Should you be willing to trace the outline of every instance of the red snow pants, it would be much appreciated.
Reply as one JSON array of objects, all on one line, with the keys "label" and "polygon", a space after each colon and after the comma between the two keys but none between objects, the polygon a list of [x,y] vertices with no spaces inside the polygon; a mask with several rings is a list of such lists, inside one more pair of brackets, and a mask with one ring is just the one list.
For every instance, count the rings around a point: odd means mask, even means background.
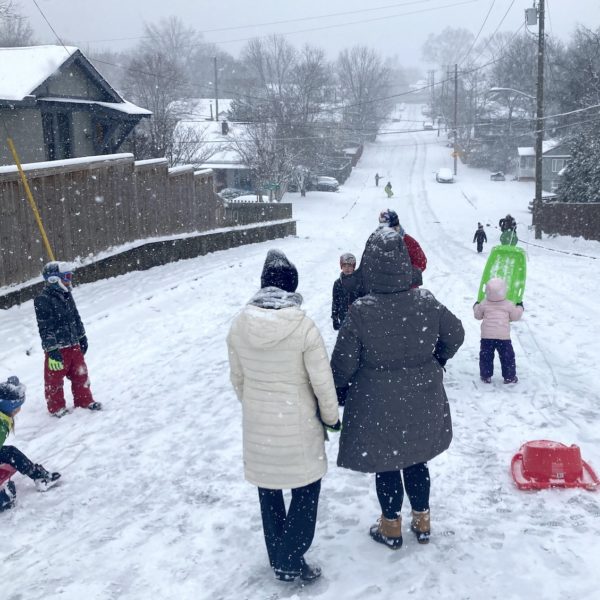
[{"label": "red snow pants", "polygon": [[44,372],[45,394],[48,409],[51,414],[66,406],[64,394],[64,378],[67,377],[71,382],[72,393],[75,407],[86,407],[93,401],[87,367],[79,344],[69,347],[60,349],[63,361],[63,369],[56,371],[51,371],[48,367],[48,354],[45,352]]}]

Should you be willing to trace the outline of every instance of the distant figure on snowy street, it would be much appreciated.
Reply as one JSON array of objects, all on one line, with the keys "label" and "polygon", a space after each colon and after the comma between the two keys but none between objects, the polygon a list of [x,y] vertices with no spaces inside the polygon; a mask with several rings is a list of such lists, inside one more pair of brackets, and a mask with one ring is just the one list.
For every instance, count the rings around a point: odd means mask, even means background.
[{"label": "distant figure on snowy street", "polygon": [[502,245],[516,245],[518,241],[517,230],[517,224],[514,218],[508,213],[505,217],[499,220],[499,227],[501,231],[500,241]]},{"label": "distant figure on snowy street", "polygon": [[[327,469],[324,426],[331,431],[340,431],[336,392],[324,342],[316,326],[301,308],[302,296],[296,292],[299,277],[296,268],[280,250],[269,250],[261,276],[261,288],[234,320],[227,337],[231,382],[242,405],[243,419],[243,456],[245,479],[258,487],[264,535],[270,563],[278,579],[289,582],[299,579],[306,582],[320,577],[321,570],[306,563],[304,557],[314,538],[321,481]],[[291,503],[286,511],[282,489],[291,489]]]},{"label": "distant figure on snowy street", "polygon": [[333,284],[332,297],[332,309],[331,316],[334,330],[339,330],[345,318],[351,304],[359,297],[360,291],[357,287],[346,281],[355,277],[356,257],[350,253],[343,253],[340,258],[340,265],[341,271],[340,275]]},{"label": "distant figure on snowy street", "polygon": [[484,230],[484,226],[480,223],[478,223],[477,229],[474,235],[473,239],[473,243],[477,242],[477,252],[482,253],[484,241],[487,243],[487,238],[486,234]]},{"label": "distant figure on snowy street", "polygon": [[376,187],[378,187],[379,181],[381,178],[377,172],[375,175],[375,181]]},{"label": "distant figure on snowy street", "polygon": [[391,182],[388,181],[388,182],[385,187],[384,190],[387,195],[388,198],[390,198],[395,194],[393,194]]},{"label": "distant figure on snowy street", "polygon": [[64,378],[67,377],[71,382],[74,406],[96,411],[102,408],[101,403],[94,401],[90,388],[90,382],[84,356],[88,348],[86,333],[71,292],[72,286],[73,269],[66,263],[53,261],[46,264],[42,272],[46,285],[34,301],[34,306],[44,354],[44,365],[45,396],[49,413],[59,418],[68,413],[64,393]]},{"label": "distant figure on snowy street", "polygon": [[385,227],[377,230],[371,237],[361,261],[363,280],[368,295],[354,302],[339,332],[331,362],[336,388],[345,407],[337,464],[341,467],[364,473],[375,473],[375,484],[382,517],[370,529],[371,538],[394,550],[402,546],[401,510],[405,487],[412,509],[411,528],[420,544],[428,543],[430,534],[430,477],[426,462],[449,448],[452,437],[450,409],[443,384],[443,367],[463,343],[464,331],[461,322],[428,291],[411,289],[412,267],[408,253],[400,234],[392,228]]},{"label": "distant figure on snowy street", "polygon": [[[58,483],[61,473],[49,472],[40,464],[35,464],[14,446],[3,444],[14,427],[14,418],[20,411],[25,399],[25,387],[16,376],[11,376],[6,382],[0,383],[0,464],[10,465],[13,469],[34,481],[38,491],[46,491]],[[0,512],[11,508],[15,505],[16,491],[15,483],[9,479],[4,484],[0,484]]]},{"label": "distant figure on snowy street", "polygon": [[510,322],[520,320],[523,314],[524,308],[522,303],[515,304],[506,298],[507,289],[506,282],[499,278],[491,278],[486,285],[486,297],[481,303],[477,302],[473,305],[474,317],[478,320],[482,320],[479,363],[481,380],[485,383],[490,383],[493,375],[495,350],[499,356],[504,384],[517,383],[515,354],[510,337]]}]

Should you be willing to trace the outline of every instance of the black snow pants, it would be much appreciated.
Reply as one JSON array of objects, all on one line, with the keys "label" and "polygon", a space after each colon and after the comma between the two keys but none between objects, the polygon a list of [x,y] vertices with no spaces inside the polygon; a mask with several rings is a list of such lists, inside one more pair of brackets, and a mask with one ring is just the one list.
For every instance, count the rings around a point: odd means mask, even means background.
[{"label": "black snow pants", "polygon": [[315,532],[317,512],[321,481],[319,480],[308,485],[290,490],[292,497],[287,513],[285,506],[282,490],[258,488],[265,541],[271,567],[278,571],[294,573],[300,573],[304,560],[303,555],[310,548]]},{"label": "black snow pants", "polygon": [[31,478],[35,478],[35,473],[36,465],[30,460],[19,450],[13,446],[8,445],[0,447],[0,463],[9,464],[20,473]]},{"label": "black snow pants", "polygon": [[[396,519],[400,513],[404,495],[404,490],[400,471],[376,472],[376,489],[383,516],[391,520]],[[412,510],[422,512],[429,509],[430,481],[428,468],[426,463],[418,463],[402,470],[406,492],[409,498]]]}]

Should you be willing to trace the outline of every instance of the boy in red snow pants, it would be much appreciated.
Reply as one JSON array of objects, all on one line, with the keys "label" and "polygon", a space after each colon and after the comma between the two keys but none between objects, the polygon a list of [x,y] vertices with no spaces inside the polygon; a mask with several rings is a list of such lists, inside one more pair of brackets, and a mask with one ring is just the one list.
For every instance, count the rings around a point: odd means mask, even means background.
[{"label": "boy in red snow pants", "polygon": [[86,408],[92,410],[101,410],[102,404],[93,400],[87,368],[84,358],[88,345],[86,334],[71,292],[72,280],[72,268],[66,263],[53,261],[44,266],[43,273],[46,284],[41,292],[34,300],[34,307],[43,348],[45,352],[44,371],[45,395],[49,413],[59,418],[67,414],[64,393],[64,378],[67,377],[71,382],[74,403],[75,407]]}]

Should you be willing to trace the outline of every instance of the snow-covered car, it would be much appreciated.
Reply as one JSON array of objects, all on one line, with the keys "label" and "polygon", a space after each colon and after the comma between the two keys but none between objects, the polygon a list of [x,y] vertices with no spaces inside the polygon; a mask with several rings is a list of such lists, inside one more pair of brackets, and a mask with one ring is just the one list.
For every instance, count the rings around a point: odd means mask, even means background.
[{"label": "snow-covered car", "polygon": [[222,199],[226,200],[230,200],[239,196],[244,195],[249,193],[249,191],[235,188],[225,188],[218,192],[218,194]]},{"label": "snow-covered car", "polygon": [[339,190],[339,183],[336,178],[325,176],[318,176],[317,178],[315,188],[316,186],[317,191],[329,191],[334,192]]},{"label": "snow-covered car", "polygon": [[427,121],[423,122],[423,129],[426,130],[433,130],[434,128],[434,123],[430,121]]},{"label": "snow-covered car", "polygon": [[436,181],[439,183],[450,183],[454,182],[454,178],[452,170],[449,168],[441,167],[436,173]]},{"label": "snow-covered car", "polygon": [[490,176],[490,180],[493,181],[505,181],[505,176],[503,172],[501,171],[497,171],[499,172],[492,173]]}]

